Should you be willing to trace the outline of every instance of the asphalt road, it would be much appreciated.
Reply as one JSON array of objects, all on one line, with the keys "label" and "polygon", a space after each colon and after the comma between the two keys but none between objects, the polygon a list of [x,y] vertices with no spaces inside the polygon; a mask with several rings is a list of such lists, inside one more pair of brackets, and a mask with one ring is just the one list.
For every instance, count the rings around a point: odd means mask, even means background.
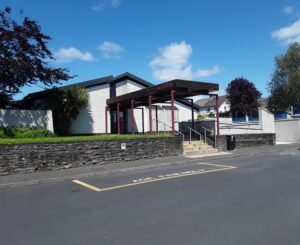
[{"label": "asphalt road", "polygon": [[[115,245],[170,244],[174,245],[201,244],[219,244],[242,245],[246,244],[295,245],[300,244],[300,151],[295,149],[270,154],[231,158],[205,162],[215,165],[209,165],[198,163],[188,165],[172,166],[162,168],[80,179],[78,183],[67,181],[53,183],[0,192],[0,245],[48,245],[88,244]],[[86,186],[77,183],[88,184]]]}]

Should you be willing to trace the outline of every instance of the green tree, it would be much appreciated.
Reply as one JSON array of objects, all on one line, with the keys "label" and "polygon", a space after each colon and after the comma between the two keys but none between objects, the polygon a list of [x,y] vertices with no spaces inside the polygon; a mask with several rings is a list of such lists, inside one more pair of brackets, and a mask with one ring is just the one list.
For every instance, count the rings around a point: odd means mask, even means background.
[{"label": "green tree", "polygon": [[258,109],[259,105],[258,99],[261,97],[261,94],[257,89],[253,83],[248,81],[247,79],[241,78],[236,78],[228,84],[228,86],[226,90],[227,94],[227,98],[230,105],[232,115],[236,116],[247,115],[252,115],[257,114]]},{"label": "green tree", "polygon": [[48,106],[52,109],[53,115],[54,126],[54,130],[57,135],[68,135],[70,132],[70,128],[72,123],[77,117],[80,111],[83,107],[87,105],[88,101],[88,94],[86,89],[77,87],[71,87],[70,88],[66,88],[60,90],[56,88],[51,90],[47,98],[47,102]]},{"label": "green tree", "polygon": [[300,105],[300,45],[297,43],[291,43],[286,53],[275,58],[275,70],[272,76],[271,82],[268,85],[270,96],[268,100],[268,109],[274,113],[285,112],[289,110],[292,105]]},{"label": "green tree", "polygon": [[11,11],[10,7],[0,11],[0,107],[5,107],[15,94],[19,93],[21,88],[25,86],[37,84],[45,85],[46,87],[57,84],[61,80],[67,80],[73,77],[68,74],[68,70],[60,68],[53,68],[49,65],[49,61],[54,59],[54,58],[51,52],[47,47],[48,42],[51,38],[42,32],[40,27],[37,22],[26,17],[19,23],[13,20],[10,16]]}]

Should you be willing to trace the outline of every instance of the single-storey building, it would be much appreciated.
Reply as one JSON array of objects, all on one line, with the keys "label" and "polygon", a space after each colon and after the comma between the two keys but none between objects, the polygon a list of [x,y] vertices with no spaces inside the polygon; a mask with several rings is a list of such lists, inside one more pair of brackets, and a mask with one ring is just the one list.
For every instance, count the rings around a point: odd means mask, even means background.
[{"label": "single-storey building", "polygon": [[[182,121],[192,121],[197,117],[200,107],[193,103],[192,96],[202,94],[207,95],[219,89],[219,85],[215,84],[181,80],[175,80],[159,85],[155,85],[127,72],[117,76],[109,76],[61,87],[60,89],[71,87],[73,86],[86,88],[89,95],[89,101],[86,107],[82,109],[77,118],[73,123],[71,129],[71,134],[92,134],[115,133],[145,133],[151,131],[171,131],[173,125],[175,125],[175,130],[178,129],[178,123]],[[31,109],[41,109],[43,106],[43,99],[47,90],[30,94],[25,98],[31,102]],[[176,95],[173,99],[174,103],[170,103],[169,91],[173,86]],[[127,103],[131,100],[131,104],[135,98],[134,108]],[[150,98],[153,100],[151,104]],[[147,99],[147,104],[144,100]]]}]

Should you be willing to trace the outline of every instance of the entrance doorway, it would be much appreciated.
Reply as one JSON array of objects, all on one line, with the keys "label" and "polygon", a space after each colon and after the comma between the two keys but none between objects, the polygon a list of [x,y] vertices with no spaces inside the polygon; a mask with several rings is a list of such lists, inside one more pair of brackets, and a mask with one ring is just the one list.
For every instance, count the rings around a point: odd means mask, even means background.
[{"label": "entrance doorway", "polygon": [[[127,114],[126,110],[124,111],[120,111],[119,116],[120,114],[120,133],[123,134],[127,134],[128,130],[127,129]],[[114,134],[118,134],[117,116],[117,111],[111,111],[111,133]]]}]

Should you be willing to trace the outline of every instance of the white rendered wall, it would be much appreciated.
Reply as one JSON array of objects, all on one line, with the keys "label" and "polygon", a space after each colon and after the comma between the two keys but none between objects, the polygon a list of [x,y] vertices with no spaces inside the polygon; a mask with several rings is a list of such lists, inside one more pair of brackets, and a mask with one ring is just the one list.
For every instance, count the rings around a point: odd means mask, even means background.
[{"label": "white rendered wall", "polygon": [[[108,84],[92,87],[87,89],[89,96],[89,101],[87,107],[81,110],[77,118],[73,123],[71,129],[71,134],[94,134],[105,133],[105,113],[106,99],[108,99],[110,95],[110,88]],[[143,127],[142,108],[144,111],[144,131],[147,132],[150,130],[149,117],[149,112],[148,107],[139,107],[134,109],[135,123],[134,121],[135,132],[143,133]],[[126,80],[116,84],[116,96],[118,96],[139,90],[144,89],[144,86],[130,80]],[[179,108],[175,112],[175,127],[178,131],[178,122],[184,121],[188,121],[192,119],[191,108],[179,102],[175,101],[175,107]],[[171,110],[161,109],[158,112],[158,120],[163,122],[171,127]],[[156,132],[156,117],[155,108],[153,104],[152,113],[152,130]],[[131,131],[131,110],[127,109],[127,127],[129,134]],[[171,131],[170,127],[159,123],[158,127],[158,131]],[[110,116],[108,112],[108,132],[111,132],[110,127]],[[157,105],[161,106],[163,105],[170,106],[170,103],[162,103]],[[197,119],[197,110],[194,110],[194,118]]]},{"label": "white rendered wall", "polygon": [[276,142],[285,142],[296,143],[300,142],[300,119],[288,119],[286,120],[277,120],[275,121],[276,137]]},{"label": "white rendered wall", "polygon": [[[88,88],[87,89],[89,95],[89,99],[88,104],[84,109],[82,109],[77,118],[73,123],[71,129],[71,134],[96,134],[105,133],[105,113],[106,101],[109,97],[110,93],[109,83],[104,85],[101,85]],[[110,116],[108,111],[108,132],[110,132]]]},{"label": "white rendered wall", "polygon": [[53,122],[52,111],[50,110],[16,110],[0,109],[0,127],[4,127],[19,126],[28,127],[43,128],[47,129],[52,132],[54,131],[53,128]]},{"label": "white rendered wall", "polygon": [[[211,113],[216,113],[216,107],[214,106],[210,107],[204,107],[199,110],[199,114],[201,115],[205,115],[210,113],[213,112]],[[224,102],[220,105],[219,106],[219,113],[223,113],[231,111],[230,110],[230,104],[226,101]],[[210,111],[207,110],[210,109]]]},{"label": "white rendered wall", "polygon": [[[144,110],[144,122],[145,120],[144,127],[144,131],[146,132],[148,131],[147,116],[148,110],[146,110],[146,107],[138,107],[134,109],[134,131],[138,133],[142,133],[143,131],[143,119],[142,114],[143,114],[142,110]],[[139,84],[133,81],[129,80],[124,81],[116,84],[116,96],[118,96],[140,90],[145,88],[145,86]],[[129,133],[133,132],[132,131],[131,126],[132,128],[131,119],[131,109],[127,109],[127,119],[128,117],[127,124],[127,128]]]},{"label": "white rendered wall", "polygon": [[139,84],[134,82],[134,81],[129,80],[125,80],[116,84],[116,96],[118,96],[132,92],[143,89],[146,87],[144,86]]},{"label": "white rendered wall", "polygon": [[219,107],[219,112],[224,113],[225,112],[229,112],[230,110],[230,104],[226,101],[224,101]]},{"label": "white rendered wall", "polygon": [[[134,125],[134,131],[140,133],[144,132],[143,131],[143,125],[142,108],[144,111],[144,131],[147,132],[148,130],[148,124],[147,122],[148,118],[147,116],[148,110],[146,110],[146,107],[138,107],[134,109],[134,120],[135,118]],[[129,80],[125,80],[116,84],[116,96],[118,96],[140,90],[145,88],[145,86],[139,84],[133,81]],[[132,127],[131,120],[131,109],[127,109],[127,119],[128,117],[127,124],[128,132],[130,133],[132,132],[131,127]]]},{"label": "white rendered wall", "polygon": [[259,109],[259,119],[260,125],[262,129],[263,133],[275,133],[275,125],[274,114],[271,113],[264,109]]}]

